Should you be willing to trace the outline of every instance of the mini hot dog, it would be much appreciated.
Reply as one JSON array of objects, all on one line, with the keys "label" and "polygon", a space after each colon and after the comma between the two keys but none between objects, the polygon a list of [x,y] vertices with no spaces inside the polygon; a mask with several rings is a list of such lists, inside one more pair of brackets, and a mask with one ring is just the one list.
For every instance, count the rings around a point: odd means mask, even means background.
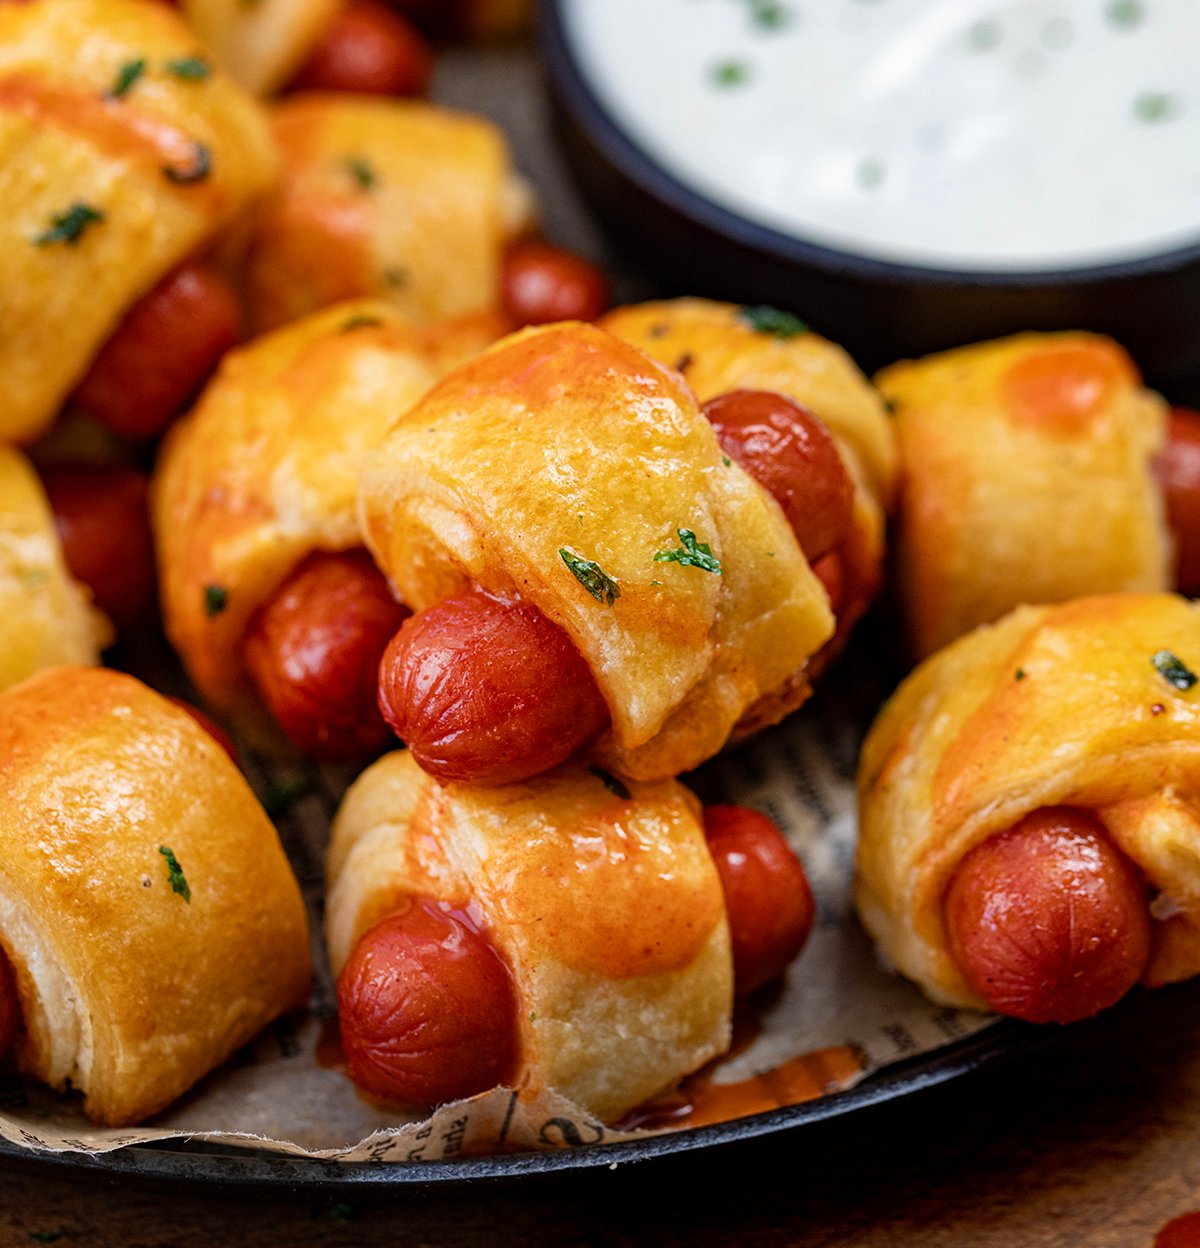
[{"label": "mini hot dog", "polygon": [[866,738],[860,770],[860,838],[856,895],[860,915],[890,961],[939,1001],[991,1009],[1035,1022],[1070,1022],[1109,1007],[1136,983],[1156,986],[1200,972],[1200,919],[1194,883],[1200,876],[1200,721],[1193,670],[1200,665],[1200,615],[1194,605],[1168,593],[1098,596],[1049,607],[1026,607],[969,634],[920,665],[890,701]]},{"label": "mini hot dog", "polygon": [[352,1077],[368,1092],[387,1101],[428,1106],[505,1084],[559,1091],[608,1121],[673,1082],[728,1045],[732,1000],[779,975],[801,947],[812,921],[812,897],[803,870],[774,826],[751,810],[717,806],[702,816],[695,799],[672,780],[622,787],[583,767],[563,767],[527,784],[480,789],[440,784],[421,772],[407,752],[380,759],[352,788],[335,822],[329,857],[328,942],[338,982],[340,1025]]}]

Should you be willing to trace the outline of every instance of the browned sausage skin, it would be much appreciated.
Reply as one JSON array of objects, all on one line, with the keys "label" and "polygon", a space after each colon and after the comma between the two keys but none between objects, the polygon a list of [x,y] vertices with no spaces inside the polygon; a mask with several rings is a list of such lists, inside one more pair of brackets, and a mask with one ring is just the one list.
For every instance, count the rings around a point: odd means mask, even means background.
[{"label": "browned sausage skin", "polygon": [[1089,1017],[1119,1000],[1140,978],[1150,954],[1151,923],[1144,881],[1092,813],[1071,807],[1048,807],[1037,811],[973,849],[959,866],[945,894],[944,915],[952,956],[971,988],[995,1011],[1032,1022],[1070,1022]]}]

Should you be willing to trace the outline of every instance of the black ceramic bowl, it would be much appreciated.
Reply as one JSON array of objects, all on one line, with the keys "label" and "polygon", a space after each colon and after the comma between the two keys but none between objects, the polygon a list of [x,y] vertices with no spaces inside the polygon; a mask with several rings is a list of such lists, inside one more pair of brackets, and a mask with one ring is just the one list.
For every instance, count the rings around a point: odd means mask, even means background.
[{"label": "black ceramic bowl", "polygon": [[540,33],[560,137],[568,162],[588,201],[630,260],[675,293],[699,294],[744,303],[770,303],[795,312],[822,333],[845,346],[868,371],[891,361],[1023,330],[1088,329],[1112,335],[1129,349],[1151,382],[1177,401],[1200,401],[1200,244],[1111,265],[1028,272],[978,272],[891,263],[819,245],[753,222],[717,204],[667,172],[623,131],[592,87],[572,43],[564,12],[570,0],[540,0]]}]

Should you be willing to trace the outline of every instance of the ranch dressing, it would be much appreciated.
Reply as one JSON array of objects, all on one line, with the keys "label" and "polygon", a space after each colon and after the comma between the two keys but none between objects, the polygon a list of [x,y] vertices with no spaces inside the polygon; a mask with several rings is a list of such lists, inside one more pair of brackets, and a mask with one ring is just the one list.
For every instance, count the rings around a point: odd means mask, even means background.
[{"label": "ranch dressing", "polygon": [[1116,262],[1200,242],[1200,0],[563,0],[567,34],[587,82],[625,133],[672,176],[750,220],[813,242],[891,262],[982,271],[1047,270]]}]

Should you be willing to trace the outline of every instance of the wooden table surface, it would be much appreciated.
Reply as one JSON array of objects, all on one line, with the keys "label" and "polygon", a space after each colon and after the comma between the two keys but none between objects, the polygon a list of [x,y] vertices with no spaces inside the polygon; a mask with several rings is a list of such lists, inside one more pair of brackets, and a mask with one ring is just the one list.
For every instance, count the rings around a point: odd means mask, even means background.
[{"label": "wooden table surface", "polygon": [[917,1248],[1150,1248],[1159,1227],[1200,1205],[1200,984],[1144,995],[1105,1019],[1058,1034],[1049,1045],[981,1073],[857,1116],[833,1129],[803,1129],[768,1141],[571,1177],[524,1180],[498,1188],[317,1196],[300,1188],[286,1192],[168,1186],[20,1161],[0,1161],[0,1246],[45,1242],[94,1246],[254,1244],[259,1248],[301,1244],[441,1248],[483,1245],[763,1245]]}]

